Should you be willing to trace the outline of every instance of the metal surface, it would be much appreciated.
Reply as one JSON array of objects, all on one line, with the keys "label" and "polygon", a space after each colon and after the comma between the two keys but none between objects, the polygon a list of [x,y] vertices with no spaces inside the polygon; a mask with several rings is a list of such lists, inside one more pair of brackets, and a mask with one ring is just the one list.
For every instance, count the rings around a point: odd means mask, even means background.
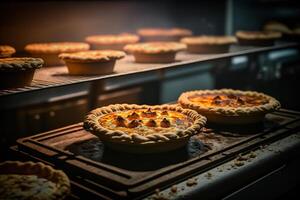
[{"label": "metal surface", "polygon": [[129,55],[125,58],[117,62],[115,69],[115,73],[107,75],[95,76],[74,76],[68,75],[67,69],[65,66],[51,67],[45,67],[39,70],[35,73],[34,80],[31,86],[20,88],[5,90],[0,90],[0,97],[27,92],[49,88],[81,83],[107,79],[135,74],[141,74],[149,72],[159,72],[166,69],[176,68],[183,67],[188,68],[203,62],[229,58],[237,56],[246,55],[257,54],[277,50],[289,48],[299,48],[299,44],[295,43],[280,43],[270,47],[232,46],[230,53],[218,54],[204,55],[183,53],[179,53],[177,57],[177,61],[169,64],[145,64],[135,63],[133,57]]},{"label": "metal surface", "polygon": [[234,158],[241,153],[257,149],[260,146],[287,136],[300,127],[299,118],[299,113],[283,110],[267,116],[264,123],[249,126],[237,127],[220,127],[212,126],[205,129],[203,133],[193,137],[185,148],[161,154],[140,155],[128,154],[111,150],[105,147],[101,141],[93,135],[82,129],[82,124],[78,124],[18,140],[18,150],[24,152],[48,162],[55,164],[66,172],[72,179],[89,188],[100,193],[108,198],[137,198],[152,192],[157,188],[164,188],[215,167]]}]

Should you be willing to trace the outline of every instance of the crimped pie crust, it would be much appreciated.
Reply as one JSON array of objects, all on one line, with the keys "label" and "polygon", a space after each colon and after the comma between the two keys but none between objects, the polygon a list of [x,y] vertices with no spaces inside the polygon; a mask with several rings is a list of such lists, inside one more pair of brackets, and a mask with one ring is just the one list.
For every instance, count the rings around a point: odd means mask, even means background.
[{"label": "crimped pie crust", "polygon": [[38,58],[22,57],[24,58],[0,58],[0,71],[19,71],[31,69],[37,69],[42,67],[44,62],[42,59]]},{"label": "crimped pie crust", "polygon": [[95,35],[89,36],[85,38],[85,41],[92,44],[128,44],[135,43],[139,41],[139,36],[134,34],[123,34],[115,35],[111,34],[109,35]]},{"label": "crimped pie crust", "polygon": [[[219,90],[198,90],[182,93],[178,100],[179,104],[185,108],[187,108],[195,110],[199,113],[205,116],[210,115],[214,115],[224,117],[224,123],[226,123],[226,116],[241,117],[253,116],[260,115],[265,115],[265,114],[276,110],[280,108],[280,103],[274,98],[265,94],[252,91],[244,91],[228,89],[221,89]],[[205,95],[208,94],[220,94],[231,95],[229,94],[236,95],[243,95],[255,97],[262,97],[269,101],[268,103],[261,105],[257,106],[245,107],[236,107],[236,108],[228,106],[223,107],[213,106],[207,106],[199,104],[194,103],[189,100],[189,97],[196,95]],[[209,121],[209,116],[208,119]]]},{"label": "crimped pie crust", "polygon": [[80,42],[54,42],[52,43],[35,43],[26,45],[25,50],[30,53],[37,54],[41,53],[42,54],[55,54],[67,52],[71,52],[84,51],[89,50],[89,44]]},{"label": "crimped pie crust", "polygon": [[[12,161],[6,161],[2,163],[0,163],[0,175],[12,174],[21,175],[35,175],[39,177],[39,178],[43,178],[48,180],[54,183],[56,187],[52,194],[48,195],[47,200],[60,200],[65,199],[66,196],[69,195],[70,191],[70,183],[68,178],[64,172],[60,170],[56,170],[51,167],[40,162],[35,163],[30,161],[26,162]],[[14,186],[14,185],[10,186],[13,190]],[[41,199],[39,198],[33,198],[36,199]]]},{"label": "crimped pie crust", "polygon": [[188,30],[189,29],[179,28],[169,28],[171,29],[163,28],[142,28],[137,31],[138,34],[142,36],[180,36],[185,37],[183,36],[188,36],[192,35],[192,31]]},{"label": "crimped pie crust", "polygon": [[259,40],[272,39],[276,39],[280,38],[282,34],[278,32],[264,31],[240,31],[236,32],[236,37],[238,38],[250,40]]},{"label": "crimped pie crust", "polygon": [[12,47],[8,45],[0,45],[0,58],[3,57],[8,57],[15,53],[16,52],[15,48]]},{"label": "crimped pie crust", "polygon": [[[97,136],[104,141],[106,141],[121,144],[137,145],[141,145],[145,146],[153,144],[162,144],[179,140],[184,138],[188,138],[198,133],[205,124],[207,119],[196,112],[192,110],[182,108],[178,106],[171,105],[151,106],[147,105],[123,104],[116,104],[96,109],[92,111],[87,115],[85,119],[84,124],[85,129],[89,131]],[[187,116],[193,120],[193,125],[185,130],[180,130],[164,133],[160,133],[145,135],[144,136],[136,133],[128,134],[122,131],[116,130],[111,130],[104,127],[99,123],[98,119],[103,115],[115,112],[122,111],[132,110],[137,109],[149,109],[149,107],[152,111],[159,110],[174,111],[178,112]]]},{"label": "crimped pie crust", "polygon": [[126,55],[125,52],[121,51],[111,50],[91,50],[89,51],[84,51],[72,53],[63,53],[59,55],[59,58],[65,60],[65,61],[74,62],[88,63],[93,62],[105,62],[113,60],[121,59],[122,58]]},{"label": "crimped pie crust", "polygon": [[185,44],[180,43],[176,42],[147,42],[143,43],[129,44],[124,47],[124,50],[131,53],[136,53],[153,54],[168,53],[181,51],[186,49],[187,48]]},{"label": "crimped pie crust", "polygon": [[237,43],[237,41],[235,37],[229,36],[207,36],[203,35],[205,36],[195,36],[182,38],[180,42],[181,42],[188,45],[217,45],[232,44]]}]

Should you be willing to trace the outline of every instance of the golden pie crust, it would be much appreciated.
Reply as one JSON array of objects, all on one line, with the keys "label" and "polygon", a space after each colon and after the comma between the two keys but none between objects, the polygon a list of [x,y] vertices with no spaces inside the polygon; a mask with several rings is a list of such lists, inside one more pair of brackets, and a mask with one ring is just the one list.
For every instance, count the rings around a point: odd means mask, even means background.
[{"label": "golden pie crust", "polygon": [[92,50],[90,51],[86,51],[71,53],[63,53],[59,55],[60,59],[64,60],[68,68],[70,74],[77,75],[82,75],[103,74],[112,73],[115,65],[116,60],[123,58],[126,55],[125,52],[113,50]]},{"label": "golden pie crust", "polygon": [[70,183],[68,178],[64,172],[60,170],[56,170],[49,166],[42,163],[11,161],[7,161],[0,164],[0,199],[14,199],[18,200],[25,199],[54,200],[61,200],[66,198],[70,193]]},{"label": "golden pie crust", "polygon": [[0,58],[0,89],[22,87],[30,84],[33,78],[35,70],[41,68],[43,65],[43,60],[39,58],[33,58],[26,57],[22,58]]},{"label": "golden pie crust", "polygon": [[8,45],[0,45],[0,58],[2,58],[11,57],[13,53],[14,54],[16,52],[15,48],[12,47]]},{"label": "golden pie crust", "polygon": [[187,48],[185,44],[180,43],[176,42],[150,42],[146,43],[140,43],[125,45],[124,50],[130,53],[132,53],[135,58],[135,61],[141,63],[163,63],[174,62],[175,60],[175,56],[177,52],[185,50]]},{"label": "golden pie crust", "polygon": [[134,34],[123,34],[115,35],[109,34],[111,35],[94,35],[86,37],[85,40],[87,42],[92,45],[92,49],[107,50],[123,50],[123,49],[126,44],[130,44],[137,43],[139,40],[139,36]]},{"label": "golden pie crust", "polygon": [[34,57],[38,57],[42,58],[45,62],[45,66],[48,66],[63,65],[63,62],[57,56],[61,53],[69,53],[73,52],[86,51],[90,49],[89,44],[81,42],[53,42],[51,43],[35,43],[26,45],[25,50],[29,53]]},{"label": "golden pie crust", "polygon": [[183,37],[190,36],[192,35],[192,31],[188,29],[180,28],[141,28],[143,29],[139,29],[137,32],[141,37],[143,40],[144,41],[149,41],[147,42],[154,41],[178,41]]},{"label": "golden pie crust", "polygon": [[286,33],[288,34],[292,32],[289,27],[284,24],[280,22],[274,21],[269,21],[271,22],[268,22],[264,25],[263,29],[265,30],[263,31],[275,32]]},{"label": "golden pie crust", "polygon": [[264,31],[238,31],[236,34],[239,44],[244,45],[264,46],[273,46],[276,39],[280,39],[282,35],[280,32]]},{"label": "golden pie crust", "polygon": [[200,115],[196,112],[188,109],[183,109],[179,106],[169,105],[154,106],[142,105],[117,104],[96,109],[90,112],[86,117],[84,123],[85,129],[96,135],[109,146],[115,149],[135,153],[150,153],[168,151],[184,146],[192,135],[197,134],[206,123],[206,118]]},{"label": "golden pie crust", "polygon": [[199,113],[207,117],[209,122],[224,124],[241,124],[256,123],[262,121],[264,118],[265,114],[272,112],[280,108],[280,103],[274,98],[265,94],[252,91],[244,91],[228,89],[223,89],[219,90],[199,90],[186,92],[181,95],[178,100],[179,104],[184,108],[187,108],[195,110]]},{"label": "golden pie crust", "polygon": [[181,42],[187,45],[187,51],[191,53],[204,53],[202,54],[211,53],[225,53],[229,51],[230,44],[234,44],[238,42],[237,41],[235,37],[229,36],[193,36],[191,37],[186,37],[182,39],[181,38]]}]

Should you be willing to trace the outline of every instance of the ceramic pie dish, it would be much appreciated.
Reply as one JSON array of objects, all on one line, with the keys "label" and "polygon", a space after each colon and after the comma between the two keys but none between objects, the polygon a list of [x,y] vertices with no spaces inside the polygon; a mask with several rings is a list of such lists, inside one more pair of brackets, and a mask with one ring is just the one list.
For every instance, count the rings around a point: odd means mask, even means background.
[{"label": "ceramic pie dish", "polygon": [[15,48],[12,47],[8,45],[0,45],[0,58],[3,58],[10,57],[16,52]]},{"label": "ceramic pie dish", "polygon": [[170,105],[153,106],[143,105],[116,104],[96,109],[90,112],[86,117],[84,123],[85,129],[98,137],[109,147],[121,151],[139,154],[148,153],[153,153],[169,151],[185,146],[191,136],[199,133],[206,122],[206,118],[200,115],[196,112],[192,110],[182,108],[178,106]]},{"label": "ceramic pie dish", "polygon": [[229,52],[230,45],[237,43],[237,41],[235,37],[227,36],[193,36],[189,37],[186,37],[182,39],[181,38],[181,42],[187,45],[187,50],[189,53],[204,54],[205,54],[225,53]]},{"label": "ceramic pie dish", "polygon": [[147,43],[139,43],[127,45],[124,48],[125,51],[130,53],[133,54],[134,58],[135,58],[135,62],[140,63],[168,63],[173,62],[175,61],[175,57],[177,52],[182,51],[186,49],[186,45],[181,43],[175,42],[149,42]]},{"label": "ceramic pie dish", "polygon": [[192,109],[203,115],[207,117],[208,121],[209,122],[221,124],[248,124],[261,122],[264,118],[266,114],[274,111],[280,109],[280,103],[274,98],[265,94],[252,91],[244,91],[228,89],[222,89],[220,90],[199,90],[186,92],[181,95],[178,100],[178,103],[184,108]]},{"label": "ceramic pie dish", "polygon": [[123,34],[115,35],[109,34],[111,35],[95,35],[89,36],[85,38],[85,41],[90,44],[92,49],[101,50],[123,50],[124,46],[128,44],[129,44],[137,43],[139,40],[139,36],[134,34]]},{"label": "ceramic pie dish", "polygon": [[0,58],[0,87],[1,89],[10,88],[22,87],[30,84],[33,78],[36,69],[38,69],[42,67],[44,63],[42,59],[38,58],[32,58],[24,57],[22,58]]},{"label": "ceramic pie dish", "polygon": [[54,169],[51,167],[42,163],[11,161],[7,161],[0,164],[0,199],[19,200],[26,200],[30,199],[39,200],[63,200],[69,195],[70,191],[70,183],[68,178],[63,171]]},{"label": "ceramic pie dish", "polygon": [[138,35],[141,37],[142,41],[146,42],[161,41],[180,41],[180,39],[184,37],[190,36],[192,35],[192,31],[188,29],[180,28],[142,28],[137,31]]},{"label": "ceramic pie dish", "polygon": [[56,66],[63,65],[63,63],[58,57],[59,54],[63,53],[67,53],[83,51],[89,50],[89,44],[80,42],[54,42],[50,43],[35,43],[26,45],[25,50],[26,52],[30,53],[32,57],[36,57],[41,58],[45,61],[45,66]]},{"label": "ceramic pie dish", "polygon": [[259,46],[273,46],[276,40],[281,38],[282,34],[280,32],[262,31],[238,31],[236,34],[236,36],[240,45]]},{"label": "ceramic pie dish", "polygon": [[59,55],[59,58],[63,60],[66,64],[68,68],[69,74],[74,75],[96,75],[107,74],[112,73],[116,62],[116,60],[123,58],[126,54],[125,53],[121,51],[109,50],[92,50],[90,51],[85,51],[73,53],[63,53]]}]

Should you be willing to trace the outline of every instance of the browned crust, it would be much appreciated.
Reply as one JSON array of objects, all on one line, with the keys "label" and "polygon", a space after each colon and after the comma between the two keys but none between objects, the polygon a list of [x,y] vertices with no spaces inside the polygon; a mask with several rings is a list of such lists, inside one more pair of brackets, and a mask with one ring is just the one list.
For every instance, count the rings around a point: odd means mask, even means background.
[{"label": "browned crust", "polygon": [[91,44],[106,44],[104,45],[111,44],[128,44],[135,43],[139,41],[139,36],[134,34],[121,34],[115,35],[112,34],[108,35],[95,35],[89,36],[85,38],[85,41]]},{"label": "browned crust", "polygon": [[16,52],[15,48],[11,47],[13,46],[5,45],[0,45],[0,58],[9,57]]},{"label": "browned crust", "polygon": [[50,43],[37,43],[29,44],[25,46],[25,51],[26,51],[33,54],[39,53],[40,54],[55,54],[69,52],[73,52],[84,51],[89,50],[89,44],[81,42],[54,42]]},{"label": "browned crust", "polygon": [[70,194],[70,182],[67,176],[63,171],[54,169],[50,166],[44,164],[40,162],[35,163],[30,161],[28,162],[10,161],[6,161],[2,163],[0,163],[0,174],[10,174],[31,175],[36,175],[41,178],[44,178],[56,184],[56,189],[52,196],[49,196],[49,200],[61,200],[63,199]]},{"label": "browned crust", "polygon": [[180,43],[176,42],[147,42],[143,43],[129,44],[124,47],[124,50],[130,53],[136,53],[153,54],[168,53],[172,52],[176,52],[184,50],[187,48],[185,44]]},{"label": "browned crust", "polygon": [[278,39],[283,35],[279,32],[265,31],[237,31],[236,33],[236,37],[241,39],[254,40],[259,40],[274,39]]},{"label": "browned crust", "polygon": [[[223,123],[227,123],[226,121],[227,117],[242,117],[261,116],[279,109],[281,104],[274,98],[265,94],[252,91],[244,91],[228,89],[221,89],[219,90],[198,90],[182,93],[178,100],[178,102],[182,107],[192,109],[205,116],[209,116],[215,117],[215,116],[219,117],[223,117]],[[237,108],[229,107],[219,107],[199,105],[192,102],[188,99],[191,96],[197,94],[201,95],[208,94],[217,94],[215,93],[224,94],[240,94],[252,96],[263,97],[270,101],[266,104],[250,107],[241,107]],[[245,119],[244,122],[247,122],[247,119]],[[210,118],[208,117],[208,121]]]},{"label": "browned crust", "polygon": [[[162,144],[166,143],[180,140],[184,138],[188,138],[198,133],[205,124],[207,119],[196,112],[192,110],[182,108],[178,106],[170,105],[152,106],[146,105],[124,104],[116,104],[96,109],[90,112],[86,117],[84,121],[84,128],[99,137],[102,141],[117,143],[121,144],[138,145],[145,145]],[[130,110],[135,109],[147,109],[150,108],[153,110],[170,110],[179,112],[188,116],[194,121],[192,126],[183,131],[178,131],[161,134],[153,134],[144,136],[137,134],[128,135],[127,133],[120,131],[116,131],[107,129],[101,126],[98,121],[99,117],[106,114],[118,111]]]},{"label": "browned crust", "polygon": [[229,36],[208,36],[202,35],[204,36],[198,36],[186,37],[182,38],[180,42],[181,42],[188,45],[217,45],[232,44],[237,43],[237,41],[235,37]]},{"label": "browned crust", "polygon": [[20,58],[0,58],[0,71],[18,71],[32,69],[37,69],[42,67],[44,63],[44,61],[40,58],[33,58],[27,57],[24,57]]},{"label": "browned crust", "polygon": [[180,28],[145,28],[141,28],[143,29],[138,29],[137,33],[142,36],[179,36],[183,37],[192,35],[192,31],[188,29]]},{"label": "browned crust", "polygon": [[121,59],[122,58],[126,55],[125,52],[121,51],[111,50],[93,50],[89,51],[85,51],[72,53],[63,53],[59,55],[59,58],[70,62],[82,62],[86,63],[91,62],[105,62],[113,60]]}]

